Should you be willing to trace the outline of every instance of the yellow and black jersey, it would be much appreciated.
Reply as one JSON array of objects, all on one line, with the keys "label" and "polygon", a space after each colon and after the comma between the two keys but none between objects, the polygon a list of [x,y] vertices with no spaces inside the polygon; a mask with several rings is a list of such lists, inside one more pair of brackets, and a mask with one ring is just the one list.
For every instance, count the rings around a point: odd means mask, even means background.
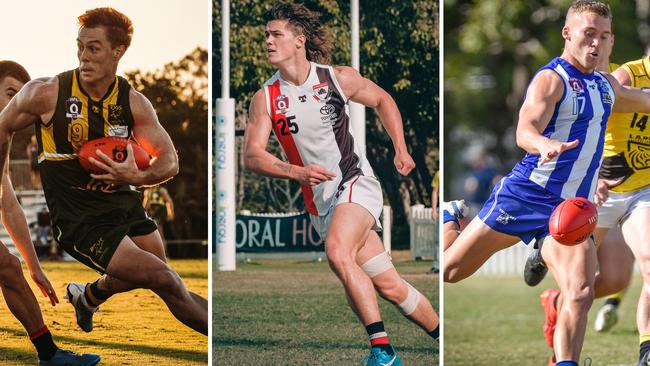
[{"label": "yellow and black jersey", "polygon": [[159,186],[148,187],[144,192],[146,196],[147,206],[161,206],[166,207],[166,201],[165,197],[161,194]]},{"label": "yellow and black jersey", "polygon": [[[638,190],[650,184],[650,127],[647,123],[650,115],[643,113],[613,113],[608,121],[605,136],[604,157],[599,174],[600,178],[623,180],[621,184],[610,189],[616,192],[628,192]],[[650,88],[650,58],[645,58],[625,63],[621,66],[628,74],[631,80],[631,86],[637,88]],[[614,69],[610,64],[610,71]]]},{"label": "yellow and black jersey", "polygon": [[39,151],[39,165],[44,193],[55,225],[58,220],[82,221],[100,218],[116,209],[130,208],[140,200],[141,195],[134,187],[111,185],[93,179],[81,166],[77,157],[77,152],[86,141],[106,136],[130,137],[133,126],[133,119],[129,102],[130,84],[119,76],[101,99],[94,99],[84,91],[79,81],[78,70],[72,70],[57,75],[59,87],[55,111],[50,121],[36,121],[36,134]]}]

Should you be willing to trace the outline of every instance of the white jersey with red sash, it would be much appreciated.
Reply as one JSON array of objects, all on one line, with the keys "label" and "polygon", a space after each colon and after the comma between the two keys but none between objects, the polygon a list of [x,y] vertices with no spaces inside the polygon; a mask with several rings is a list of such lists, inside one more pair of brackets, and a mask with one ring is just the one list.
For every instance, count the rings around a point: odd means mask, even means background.
[{"label": "white jersey with red sash", "polygon": [[330,207],[332,200],[347,181],[361,175],[375,176],[365,155],[355,141],[349,119],[347,99],[337,81],[334,71],[331,66],[317,64],[312,62],[307,80],[299,87],[282,79],[279,71],[264,84],[267,111],[273,121],[273,130],[281,144],[291,164],[301,166],[317,164],[330,171],[336,173],[336,178],[314,186],[301,185],[307,211],[311,214],[317,216],[326,214]]}]

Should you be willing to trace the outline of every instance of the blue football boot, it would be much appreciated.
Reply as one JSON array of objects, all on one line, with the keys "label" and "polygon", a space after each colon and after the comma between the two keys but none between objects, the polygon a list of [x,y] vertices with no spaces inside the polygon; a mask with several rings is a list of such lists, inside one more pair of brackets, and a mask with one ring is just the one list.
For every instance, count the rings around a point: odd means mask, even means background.
[{"label": "blue football boot", "polygon": [[67,350],[58,349],[52,359],[46,361],[41,359],[39,362],[39,366],[93,366],[99,363],[101,359],[100,356],[93,354],[83,354],[79,355]]},{"label": "blue football boot", "polygon": [[362,364],[369,366],[403,366],[401,359],[395,354],[391,356],[387,352],[375,347],[370,349],[370,354],[362,360]]}]

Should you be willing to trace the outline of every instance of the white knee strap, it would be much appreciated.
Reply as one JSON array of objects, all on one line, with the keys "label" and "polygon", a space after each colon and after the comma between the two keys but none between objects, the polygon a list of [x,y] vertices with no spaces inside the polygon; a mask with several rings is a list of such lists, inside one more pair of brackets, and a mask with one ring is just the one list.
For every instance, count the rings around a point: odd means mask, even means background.
[{"label": "white knee strap", "polygon": [[392,263],[391,258],[388,253],[384,251],[378,255],[372,258],[365,263],[361,265],[362,270],[371,278],[375,277],[380,274],[390,269],[394,268]]},{"label": "white knee strap", "polygon": [[408,282],[404,281],[408,288],[408,292],[407,297],[404,301],[397,306],[403,314],[407,316],[412,314],[417,308],[421,297],[421,293],[410,284]]}]

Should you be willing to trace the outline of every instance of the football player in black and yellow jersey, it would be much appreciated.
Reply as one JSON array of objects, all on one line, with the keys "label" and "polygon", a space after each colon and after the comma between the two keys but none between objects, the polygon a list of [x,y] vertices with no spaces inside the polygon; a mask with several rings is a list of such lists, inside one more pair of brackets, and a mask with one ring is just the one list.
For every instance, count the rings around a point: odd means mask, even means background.
[{"label": "football player in black and yellow jersey", "polygon": [[[650,221],[650,163],[650,131],[645,126],[650,115],[643,113],[614,114],[607,128],[605,139],[604,159],[600,170],[596,201],[600,206],[598,210],[598,227],[596,231],[597,237],[611,228],[619,227],[625,242],[631,250],[638,264],[644,283],[641,289],[636,318],[639,335],[640,353],[638,365],[650,366],[650,231],[647,226]],[[639,59],[625,63],[611,74],[623,85],[644,89],[650,88],[650,55]],[[623,265],[619,263],[621,272],[632,273],[630,264]]]},{"label": "football player in black and yellow jersey", "polygon": [[143,191],[143,206],[146,210],[149,216],[156,222],[159,233],[166,248],[166,243],[164,229],[164,224],[167,222],[173,221],[174,217],[174,205],[173,200],[167,189],[159,185],[148,187]]},{"label": "football player in black and yellow jersey", "polygon": [[[0,286],[5,300],[11,312],[22,323],[37,351],[40,365],[95,365],[100,361],[100,357],[92,354],[78,355],[58,348],[54,342],[51,334],[44,322],[38,302],[26,281],[18,258],[11,254],[5,245],[0,242]],[[48,279],[41,269],[33,244],[25,216],[15,194],[9,177],[7,164],[4,169],[5,173],[2,178],[2,194],[1,198],[2,220],[14,243],[24,260],[28,268],[32,279],[49,299],[53,306],[59,302],[58,297]],[[11,61],[0,61],[0,112],[4,109],[13,97],[30,79],[29,74],[21,65]]]},{"label": "football player in black and yellow jersey", "polygon": [[[0,116],[0,165],[5,162],[12,133],[34,123],[39,147],[39,164],[44,192],[51,215],[55,239],[68,253],[87,266],[104,274],[98,280],[85,286],[72,283],[67,288],[68,298],[75,307],[78,325],[86,332],[92,331],[92,316],[99,305],[115,294],[138,288],[150,289],[160,296],[176,318],[196,331],[207,334],[207,300],[187,290],[178,274],[166,263],[162,241],[154,223],[144,212],[141,195],[134,187],[154,185],[169,179],[178,173],[178,160],[172,141],[160,124],[149,100],[131,87],[125,79],[116,76],[117,65],[130,44],[133,28],[129,17],[111,8],[97,8],[86,12],[77,18],[80,26],[77,39],[79,68],[48,78],[37,79],[25,85]],[[105,136],[116,136],[134,139],[150,154],[156,158],[147,170],[138,170],[130,146],[127,150],[128,158],[121,164],[98,152],[102,161],[90,160],[107,173],[99,175],[87,173],[79,164],[76,153],[86,141]]]}]

